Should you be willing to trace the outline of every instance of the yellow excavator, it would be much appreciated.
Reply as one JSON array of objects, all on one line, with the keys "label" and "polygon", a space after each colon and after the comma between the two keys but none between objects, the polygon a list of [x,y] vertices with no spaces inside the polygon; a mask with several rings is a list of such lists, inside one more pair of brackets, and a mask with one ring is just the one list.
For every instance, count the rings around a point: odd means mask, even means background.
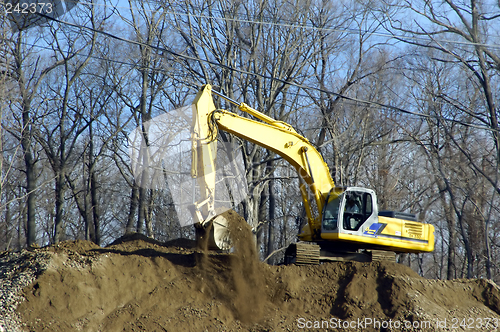
[{"label": "yellow excavator", "polygon": [[[315,264],[323,260],[355,260],[359,261],[392,260],[396,253],[415,253],[432,252],[434,248],[434,227],[429,224],[418,222],[415,215],[408,213],[378,210],[376,193],[371,189],[356,187],[337,187],[331,177],[329,169],[321,155],[307,139],[296,132],[292,126],[284,122],[276,120],[242,103],[233,100],[212,89],[211,84],[202,86],[193,103],[192,146],[192,177],[197,179],[201,194],[201,199],[193,204],[191,211],[194,216],[197,238],[210,237],[218,248],[227,249],[231,247],[230,235],[227,231],[227,221],[222,215],[217,215],[214,207],[215,191],[215,166],[218,130],[226,132],[270,150],[284,158],[298,172],[300,183],[300,190],[308,221],[299,235],[299,241],[288,247],[285,253],[285,263],[308,264]],[[247,118],[226,110],[216,109],[213,99],[213,93],[236,105],[240,111],[247,113],[256,119]]]}]

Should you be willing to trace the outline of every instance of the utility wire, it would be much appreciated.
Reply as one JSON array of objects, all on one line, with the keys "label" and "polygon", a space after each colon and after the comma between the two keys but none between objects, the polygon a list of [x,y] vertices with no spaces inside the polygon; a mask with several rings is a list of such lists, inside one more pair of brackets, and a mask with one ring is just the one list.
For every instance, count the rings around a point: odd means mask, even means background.
[{"label": "utility wire", "polygon": [[[389,33],[377,32],[348,28],[318,27],[308,24],[302,25],[286,22],[274,22],[270,19],[268,21],[253,19],[233,18],[220,16],[220,17],[209,15],[189,13],[185,11],[185,7],[177,6],[182,11],[172,11],[164,10],[164,12],[177,16],[182,16],[213,20],[225,21],[242,23],[263,25],[285,27],[292,28],[345,33],[352,34],[369,34],[373,36],[395,39],[399,41],[407,39],[412,40],[416,40],[424,42],[436,42],[454,45],[477,46],[486,47],[496,49],[500,49],[500,44],[489,44],[466,41],[461,41],[442,39],[432,39],[416,36],[406,36]],[[94,6],[109,7],[115,9],[120,8],[134,10],[138,11],[143,10],[154,14],[157,10],[140,9],[136,7],[116,6],[104,4],[97,4],[89,2],[70,0],[64,1]],[[224,13],[216,9],[210,12],[224,14]],[[144,2],[156,4],[156,1],[146,0]],[[203,9],[199,7],[193,7],[202,11]]]},{"label": "utility wire", "polygon": [[114,35],[105,31],[99,30],[89,27],[65,21],[39,13],[38,15],[58,23],[61,24],[71,26],[80,29],[84,29],[107,36],[113,39],[140,46],[149,48],[168,53],[176,57],[184,59],[207,63],[213,66],[221,67],[230,71],[253,76],[258,76],[265,79],[278,81],[278,82],[306,90],[311,90],[338,97],[353,102],[367,105],[371,107],[389,109],[406,114],[424,118],[440,120],[456,123],[465,126],[478,129],[490,131],[499,132],[499,129],[464,122],[457,120],[444,117],[406,110],[398,107],[384,104],[377,102],[364,100],[344,95],[331,91],[325,89],[307,86],[293,82],[288,81],[278,78],[258,73],[250,72],[232,67],[209,60],[178,53],[169,49],[147,44],[137,41],[130,40],[125,38]]}]

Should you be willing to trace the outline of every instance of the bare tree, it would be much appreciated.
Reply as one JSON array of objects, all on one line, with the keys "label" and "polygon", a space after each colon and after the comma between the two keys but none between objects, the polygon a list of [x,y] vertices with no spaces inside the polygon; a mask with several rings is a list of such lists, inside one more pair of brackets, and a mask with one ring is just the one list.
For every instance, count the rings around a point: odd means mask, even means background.
[{"label": "bare tree", "polygon": [[[6,71],[9,77],[15,85],[15,87],[21,98],[17,100],[12,104],[14,117],[18,124],[17,128],[8,129],[9,133],[18,139],[21,145],[25,168],[24,170],[26,177],[26,229],[27,245],[30,246],[36,243],[36,224],[35,217],[36,201],[37,179],[35,167],[36,161],[35,141],[34,136],[37,129],[34,119],[41,106],[41,102],[38,97],[38,89],[46,77],[48,75],[65,62],[58,60],[54,61],[44,66],[44,55],[39,53],[36,46],[33,42],[41,41],[43,39],[34,33],[29,32],[20,31],[12,34],[3,51],[6,59],[12,59],[7,65]],[[31,43],[27,43],[28,38],[34,38]]]},{"label": "bare tree", "polygon": [[[461,133],[467,128],[451,130],[452,126],[443,121],[434,121],[444,135],[448,135],[447,142],[463,155],[466,164],[472,172],[484,178],[498,194],[499,192],[500,134],[498,124],[498,83],[495,78],[498,74],[500,59],[489,43],[495,41],[495,30],[500,17],[500,8],[489,6],[486,2],[473,0],[461,3],[449,0],[443,2],[431,1],[409,1],[389,3],[383,10],[385,27],[396,39],[415,46],[419,54],[430,53],[428,61],[445,64],[460,76],[457,86],[452,89],[446,90],[439,87],[433,94],[436,103],[443,106],[430,113],[433,117],[452,120],[489,129],[490,143],[486,143],[488,154],[477,156],[477,146],[470,143]],[[455,200],[464,189],[462,185],[454,189],[446,175],[446,180],[441,188],[447,191],[467,253],[467,276],[471,278],[473,259],[472,251],[466,230],[466,205],[463,199],[461,204]],[[489,232],[490,220],[485,218],[483,226],[486,256],[490,256]],[[487,276],[491,278],[491,258],[486,257]],[[450,224],[450,232],[453,232],[454,225]],[[451,273],[449,263],[448,278]],[[483,210],[482,215],[489,215]]]},{"label": "bare tree", "polygon": [[[123,91],[119,93],[122,100],[133,113],[137,125],[142,127],[142,136],[146,146],[149,146],[149,134],[146,123],[153,118],[162,97],[163,89],[167,82],[164,78],[162,67],[162,58],[158,50],[160,43],[160,37],[165,31],[165,13],[154,9],[151,5],[143,2],[129,1],[129,9],[128,14],[123,14],[122,19],[132,30],[138,45],[138,53],[134,49],[132,54],[137,54],[139,60],[136,68],[140,83],[139,89],[134,96]],[[137,181],[132,181],[132,188],[130,208],[126,232],[132,232],[135,213],[137,208],[137,215],[136,232],[142,232],[145,224],[147,236],[153,237],[152,210],[150,202],[155,193],[143,186],[139,186]],[[147,168],[142,174],[142,179],[137,179],[139,183],[146,183],[149,176]],[[149,158],[146,154],[143,158]]]}]

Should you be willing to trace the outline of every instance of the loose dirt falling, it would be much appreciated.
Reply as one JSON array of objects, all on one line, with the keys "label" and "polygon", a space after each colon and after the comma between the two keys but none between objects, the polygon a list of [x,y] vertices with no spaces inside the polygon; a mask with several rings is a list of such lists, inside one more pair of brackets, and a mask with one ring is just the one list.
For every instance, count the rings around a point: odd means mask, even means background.
[{"label": "loose dirt falling", "polygon": [[[225,299],[227,305],[232,308],[235,318],[244,323],[257,322],[261,320],[263,316],[266,304],[268,301],[266,293],[262,293],[257,290],[266,288],[266,278],[269,274],[265,264],[261,263],[256,249],[256,245],[252,231],[244,218],[231,209],[218,215],[225,218],[228,223],[228,230],[234,247],[230,250],[231,254],[224,257],[228,259],[227,270],[228,279],[223,284],[214,279],[213,274],[220,265],[220,261],[210,256],[208,236],[204,236],[198,244],[203,253],[202,257],[198,261],[198,267],[203,279],[209,282],[203,286],[203,291],[206,291],[216,297]],[[206,232],[210,232],[211,224]]]},{"label": "loose dirt falling", "polygon": [[259,259],[256,247],[254,236],[250,227],[245,220],[234,211],[230,210],[222,214],[229,222],[229,232],[234,245],[234,255],[231,259],[231,271],[234,283],[235,291],[234,303],[238,319],[245,323],[259,321],[264,314],[265,306],[268,301],[266,293],[259,291],[266,288],[266,277],[268,273]]}]

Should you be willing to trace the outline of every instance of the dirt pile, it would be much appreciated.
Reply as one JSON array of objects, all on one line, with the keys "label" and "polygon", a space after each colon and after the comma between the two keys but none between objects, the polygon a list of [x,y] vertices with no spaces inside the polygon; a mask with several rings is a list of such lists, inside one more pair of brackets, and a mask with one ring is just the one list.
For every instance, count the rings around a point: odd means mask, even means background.
[{"label": "dirt pile", "polygon": [[121,238],[108,247],[102,248],[85,241],[74,241],[35,250],[33,254],[49,257],[45,270],[23,291],[24,301],[18,305],[17,311],[25,325],[25,331],[301,331],[305,330],[388,331],[493,331],[500,323],[500,290],[498,286],[485,280],[466,280],[444,281],[423,279],[407,267],[393,263],[328,263],[315,266],[268,266],[257,261],[256,254],[244,240],[249,230],[241,227],[233,231],[237,238],[241,234],[234,254],[207,253],[193,248],[193,242],[189,240],[178,240],[165,244],[137,235]]}]

